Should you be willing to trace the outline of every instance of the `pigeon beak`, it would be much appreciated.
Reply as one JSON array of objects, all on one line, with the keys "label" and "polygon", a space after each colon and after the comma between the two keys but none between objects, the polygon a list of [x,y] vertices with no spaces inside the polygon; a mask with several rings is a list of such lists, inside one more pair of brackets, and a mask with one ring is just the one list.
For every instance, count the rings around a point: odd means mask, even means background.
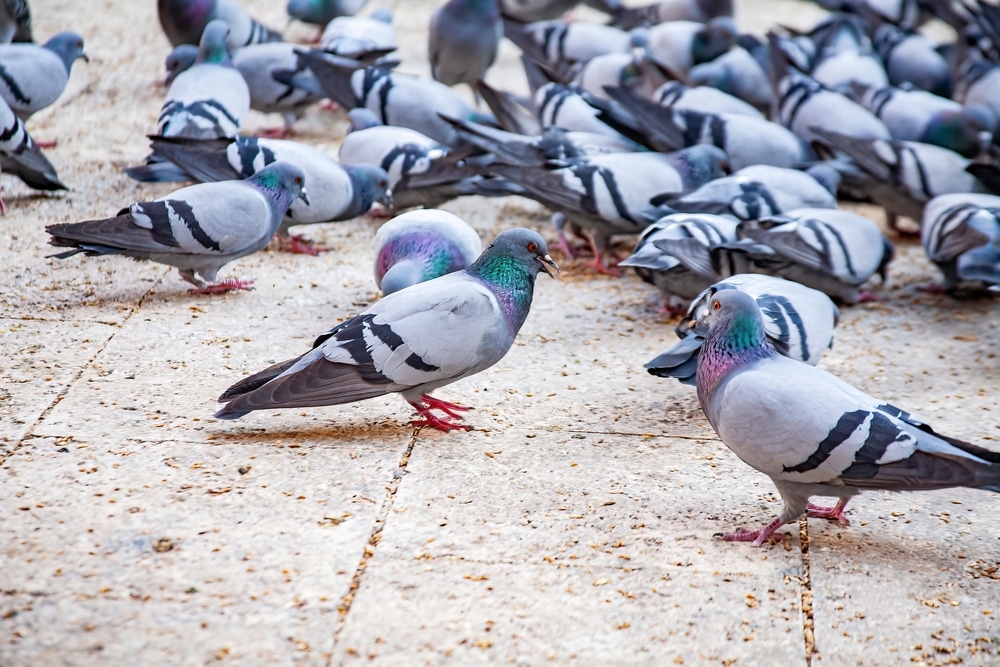
[{"label": "pigeon beak", "polygon": [[384,195],[377,201],[387,208],[385,209],[391,210],[394,205],[394,200],[392,190],[387,188]]},{"label": "pigeon beak", "polygon": [[[542,265],[542,269],[553,278],[558,278],[559,268],[550,255],[547,254],[538,258]],[[552,271],[553,268],[555,272]]]},{"label": "pigeon beak", "polygon": [[88,56],[84,53],[81,53],[79,57],[89,64],[90,60]]},{"label": "pigeon beak", "polygon": [[299,193],[298,198],[303,200],[307,206],[311,204],[308,197],[307,192],[304,186]]}]

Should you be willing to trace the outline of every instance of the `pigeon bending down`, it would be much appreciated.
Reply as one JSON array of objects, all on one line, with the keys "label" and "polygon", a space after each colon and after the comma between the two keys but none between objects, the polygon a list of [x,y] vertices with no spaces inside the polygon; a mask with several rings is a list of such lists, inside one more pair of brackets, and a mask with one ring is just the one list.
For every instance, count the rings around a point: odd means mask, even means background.
[{"label": "pigeon bending down", "polygon": [[275,42],[247,46],[236,51],[232,57],[232,62],[247,84],[251,109],[266,113],[281,113],[284,123],[284,128],[264,130],[261,135],[279,138],[291,134],[293,123],[304,114],[307,107],[322,100],[324,95],[282,80],[282,74],[292,75],[299,70],[305,69],[305,65],[300,63],[296,45],[285,42]]},{"label": "pigeon bending down", "polygon": [[[1000,197],[986,194],[949,194],[935,197],[925,207],[921,230],[922,244],[928,256],[944,274],[944,285],[937,289],[947,292],[953,292],[958,288],[973,285],[984,286],[992,288],[1000,284]],[[937,291],[932,287],[927,291]]]},{"label": "pigeon bending down", "polygon": [[212,20],[219,19],[226,21],[231,28],[227,39],[229,49],[234,52],[242,47],[257,43],[282,41],[282,35],[264,26],[254,19],[234,0],[157,0],[158,17],[162,29],[172,45],[187,44],[199,44],[205,29]]},{"label": "pigeon bending down", "polygon": [[446,85],[452,86],[461,83],[471,84],[484,78],[486,71],[494,63],[503,33],[503,26],[497,0],[448,0],[431,15],[428,45],[429,60],[433,78]]},{"label": "pigeon bending down", "polygon": [[229,262],[262,249],[276,232],[291,202],[298,197],[307,202],[303,171],[291,164],[278,162],[265,168],[245,180],[192,185],[150,202],[135,203],[122,210],[113,218],[46,226],[50,245],[72,249],[52,256],[62,259],[81,253],[88,255],[122,254],[138,261],[146,260],[177,267],[182,279],[194,285],[193,293],[219,293],[250,288],[252,281],[230,280],[215,282],[218,271]]},{"label": "pigeon bending down", "polygon": [[[289,235],[292,226],[349,220],[365,214],[376,201],[392,206],[388,174],[381,168],[372,164],[343,165],[320,149],[295,141],[238,136],[234,140],[213,142],[176,140],[154,137],[152,143],[153,153],[191,178],[207,182],[245,178],[278,161],[294,164],[302,171],[313,193],[308,203],[295,201],[289,206],[276,233],[285,251],[315,255],[323,249],[315,246],[302,237]],[[141,181],[147,173],[147,167],[128,169],[129,174]]]},{"label": "pigeon bending down", "polygon": [[674,315],[685,312],[692,300],[709,285],[720,278],[711,264],[710,250],[713,246],[736,240],[736,222],[730,218],[711,214],[675,214],[665,216],[645,229],[640,237],[633,254],[619,263],[620,267],[633,267],[640,278],[660,289],[665,299],[663,310],[664,314]]},{"label": "pigeon bending down", "polygon": [[385,296],[417,283],[426,281],[468,267],[482,252],[482,243],[476,231],[466,222],[454,214],[438,209],[423,209],[402,214],[388,221],[379,228],[374,239],[375,251],[375,282]]},{"label": "pigeon bending down", "polygon": [[753,274],[739,274],[716,283],[701,293],[692,303],[686,316],[674,330],[681,340],[670,349],[644,365],[651,375],[676,378],[683,384],[696,385],[698,357],[707,332],[705,321],[711,300],[720,290],[734,289],[746,293],[754,298],[761,313],[768,342],[780,354],[815,366],[833,343],[833,332],[839,320],[839,310],[830,298],[821,292],[796,282],[765,275]]},{"label": "pigeon bending down", "polygon": [[[705,321],[708,331],[700,352],[697,370],[698,397],[703,411],[722,441],[744,462],[771,477],[784,502],[782,514],[758,530],[742,530],[717,536],[726,541],[751,541],[756,547],[764,543],[778,528],[804,515],[847,522],[843,512],[850,498],[865,490],[903,491],[971,487],[1000,493],[1000,453],[936,433],[931,427],[898,408],[865,393],[825,371],[780,355],[769,344],[758,304],[751,296],[737,290],[722,290],[713,295]],[[815,506],[808,501],[815,495],[838,497],[833,508]]]},{"label": "pigeon bending down", "polygon": [[723,276],[745,273],[763,273],[797,281],[821,291],[838,301],[849,304],[878,299],[875,295],[860,290],[874,273],[879,273],[884,286],[887,279],[887,268],[894,255],[894,248],[875,222],[861,215],[839,209],[798,209],[779,216],[741,222],[737,229],[738,242],[717,245],[712,250],[712,261],[716,272]]},{"label": "pigeon bending down", "polygon": [[[64,190],[68,188],[59,181],[56,170],[29,135],[22,122],[4,101],[0,98],[0,170],[15,175],[32,188],[40,190]],[[0,195],[0,215],[6,215],[7,206]]]},{"label": "pigeon bending down", "polygon": [[397,392],[422,416],[413,426],[429,426],[446,431],[472,428],[455,420],[468,408],[430,397],[431,391],[487,369],[505,356],[529,312],[536,275],[543,270],[551,276],[559,269],[548,255],[544,239],[534,231],[517,228],[500,233],[469,268],[408,287],[382,298],[366,310],[318,337],[311,352],[275,365],[233,384],[218,400],[227,404],[214,415],[221,419],[237,419],[255,410],[343,404]]},{"label": "pigeon bending down", "polygon": [[79,58],[90,61],[83,50],[83,40],[77,33],[63,32],[52,37],[43,45],[27,43],[0,44],[0,95],[22,121],[27,120],[31,115],[55,102],[63,92],[68,82],[73,64]]}]

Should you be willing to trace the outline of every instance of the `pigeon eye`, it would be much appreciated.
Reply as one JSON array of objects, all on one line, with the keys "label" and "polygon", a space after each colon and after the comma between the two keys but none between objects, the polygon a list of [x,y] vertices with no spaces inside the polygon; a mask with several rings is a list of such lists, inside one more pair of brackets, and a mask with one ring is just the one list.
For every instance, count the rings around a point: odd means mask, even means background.
[{"label": "pigeon eye", "polygon": [[294,181],[297,184],[301,184],[302,180],[300,177],[296,177]]},{"label": "pigeon eye", "polygon": [[713,300],[712,305],[712,309],[716,311],[720,309],[721,307],[721,303],[717,300]]},{"label": "pigeon eye", "polygon": [[533,253],[537,251],[538,249],[538,245],[534,242],[530,242],[527,246],[528,251]]}]

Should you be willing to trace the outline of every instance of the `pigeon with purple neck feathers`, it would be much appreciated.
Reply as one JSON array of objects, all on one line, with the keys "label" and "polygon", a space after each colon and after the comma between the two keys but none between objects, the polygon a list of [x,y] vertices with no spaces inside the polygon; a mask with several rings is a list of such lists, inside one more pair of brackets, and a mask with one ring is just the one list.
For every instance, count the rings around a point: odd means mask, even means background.
[{"label": "pigeon with purple neck feathers", "polygon": [[402,214],[388,221],[380,227],[374,239],[375,253],[375,281],[383,294],[387,295],[417,283],[426,281],[468,267],[482,252],[482,243],[476,231],[466,222],[454,214],[438,209],[423,209]]},{"label": "pigeon with purple neck feathers", "polygon": [[55,102],[66,88],[74,62],[78,59],[89,60],[83,50],[83,39],[75,32],[61,32],[51,38],[43,45],[27,43],[0,44],[0,59],[3,75],[0,79],[0,95],[22,121],[27,120],[31,115]]},{"label": "pigeon with purple neck feathers", "polygon": [[249,289],[253,281],[237,280],[215,281],[219,270],[228,263],[264,248],[278,229],[290,204],[298,197],[308,202],[303,171],[291,164],[278,162],[243,180],[191,185],[150,202],[134,203],[111,218],[46,226],[50,245],[72,249],[51,256],[64,259],[82,252],[87,255],[124,255],[138,261],[151,261],[176,267],[182,279],[195,286],[194,293],[218,293]]},{"label": "pigeon with purple neck feathers", "polygon": [[[723,290],[712,296],[705,321],[708,331],[700,351],[697,370],[698,399],[705,414],[722,441],[747,464],[771,477],[785,504],[779,516],[758,530],[741,530],[716,536],[727,541],[749,541],[759,547],[780,527],[805,515],[848,523],[843,511],[851,498],[865,490],[909,491],[969,487],[1000,493],[1000,453],[940,434],[907,412],[867,394],[823,370],[778,354],[768,341],[758,304],[751,296],[737,290]],[[831,496],[839,498],[834,508],[810,504],[811,496]]]},{"label": "pigeon with purple neck feathers", "polygon": [[504,32],[497,0],[448,0],[434,11],[431,17],[428,44],[429,59],[433,78],[446,85],[453,86],[460,83],[471,84],[484,78],[486,72],[496,59],[499,44]]},{"label": "pigeon with purple neck feathers", "polygon": [[226,40],[231,51],[253,44],[282,41],[281,34],[264,26],[252,17],[234,0],[156,0],[159,22],[170,43],[174,46],[181,44],[199,44],[205,29],[210,22],[217,19],[225,20],[231,28]]},{"label": "pigeon with purple neck feathers", "polygon": [[227,404],[214,415],[220,419],[237,419],[255,410],[344,404],[397,392],[422,416],[413,426],[429,426],[446,431],[472,428],[457,421],[468,408],[430,397],[431,391],[492,367],[506,355],[528,314],[532,300],[535,278],[540,270],[554,276],[558,268],[548,255],[544,239],[534,231],[517,228],[500,233],[470,267],[401,290],[385,297],[357,315],[319,336],[310,352],[265,369],[232,385],[218,400]]},{"label": "pigeon with purple neck feathers", "polygon": [[755,299],[762,315],[767,338],[776,351],[783,355],[815,366],[832,345],[834,329],[839,321],[839,310],[830,298],[821,292],[796,282],[760,274],[739,274],[718,282],[706,289],[692,302],[687,314],[675,328],[675,332],[681,340],[668,350],[644,365],[651,375],[676,378],[683,384],[696,385],[698,356],[707,332],[705,322],[711,300],[719,291],[733,289],[747,293]]}]

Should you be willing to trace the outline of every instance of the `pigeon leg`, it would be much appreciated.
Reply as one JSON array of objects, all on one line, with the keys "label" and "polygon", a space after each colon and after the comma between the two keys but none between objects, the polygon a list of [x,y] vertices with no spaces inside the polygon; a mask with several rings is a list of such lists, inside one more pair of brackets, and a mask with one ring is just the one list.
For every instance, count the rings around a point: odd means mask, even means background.
[{"label": "pigeon leg", "polygon": [[556,212],[552,217],[552,223],[556,231],[560,247],[564,255],[570,259],[575,259],[577,254],[570,245],[565,233],[566,215]]},{"label": "pigeon leg", "polygon": [[341,107],[335,102],[329,99],[325,99],[318,105],[321,110],[332,112],[337,112]]},{"label": "pigeon leg", "polygon": [[468,406],[463,406],[452,403],[426,395],[422,395],[421,400],[426,405],[428,409],[435,409],[444,412],[450,417],[460,419],[462,418],[459,413],[473,409]]},{"label": "pigeon leg", "polygon": [[2,186],[0,186],[0,215],[6,216],[7,212],[7,206],[3,198],[2,193]]},{"label": "pigeon leg", "polygon": [[624,274],[622,270],[606,265],[604,256],[606,248],[602,249],[595,240],[592,236],[587,237],[594,255],[593,261],[585,265],[590,268],[594,268],[599,273],[615,277],[620,277]]},{"label": "pigeon leg", "polygon": [[885,301],[884,297],[871,291],[863,290],[858,294],[858,303],[879,303]]},{"label": "pigeon leg", "polygon": [[[410,425],[417,427],[429,426],[447,432],[454,430],[471,430],[471,425],[457,423],[446,418],[435,415],[432,411],[434,407],[422,403],[410,402],[410,405],[419,413],[422,419],[410,421]],[[451,415],[452,417],[461,419],[456,415]],[[425,400],[429,397],[425,396],[421,400]]]},{"label": "pigeon leg", "polygon": [[293,135],[294,133],[291,129],[283,125],[284,126],[265,128],[258,132],[257,136],[263,138],[282,139]]},{"label": "pigeon leg", "polygon": [[834,507],[823,507],[809,503],[807,506],[807,515],[810,517],[827,519],[836,521],[842,526],[848,526],[850,522],[844,514],[844,510],[849,501],[849,497],[840,498]]},{"label": "pigeon leg", "polygon": [[290,235],[287,239],[279,237],[279,246],[282,251],[295,254],[306,254],[314,256],[330,250],[329,248],[315,243],[300,235]]},{"label": "pigeon leg", "polygon": [[925,285],[918,285],[916,288],[917,291],[929,294],[942,295],[946,295],[951,293],[950,289],[941,284],[933,283]]},{"label": "pigeon leg", "polygon": [[[716,538],[725,541],[752,541],[754,546],[758,547],[771,538],[775,531],[785,523],[780,516],[763,527],[756,531],[744,529],[740,529],[733,533],[724,534],[720,533],[715,535]],[[779,541],[783,541],[787,538],[787,534],[782,533],[774,538]]]},{"label": "pigeon leg", "polygon": [[203,287],[191,288],[188,293],[197,294],[224,294],[233,291],[249,291],[253,290],[253,280],[229,279],[221,281],[207,284]]},{"label": "pigeon leg", "polygon": [[40,148],[44,149],[48,149],[55,148],[57,145],[58,140],[56,139],[50,141],[46,141],[34,140],[34,143]]}]

